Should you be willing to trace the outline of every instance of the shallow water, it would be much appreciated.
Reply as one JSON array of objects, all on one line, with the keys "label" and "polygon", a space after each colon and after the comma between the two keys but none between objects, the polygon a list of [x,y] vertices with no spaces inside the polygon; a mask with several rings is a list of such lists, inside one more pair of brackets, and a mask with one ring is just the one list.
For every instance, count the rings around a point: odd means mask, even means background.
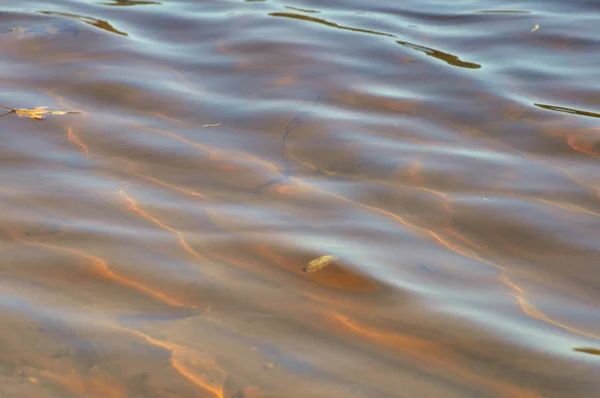
[{"label": "shallow water", "polygon": [[[600,74],[598,1],[382,1],[251,1],[3,0],[0,12],[1,104],[17,109],[41,106],[82,114],[50,115],[41,121],[10,113],[0,119],[0,397],[525,397],[598,398],[600,363]],[[309,262],[327,254],[339,260],[314,272],[304,272]]]}]

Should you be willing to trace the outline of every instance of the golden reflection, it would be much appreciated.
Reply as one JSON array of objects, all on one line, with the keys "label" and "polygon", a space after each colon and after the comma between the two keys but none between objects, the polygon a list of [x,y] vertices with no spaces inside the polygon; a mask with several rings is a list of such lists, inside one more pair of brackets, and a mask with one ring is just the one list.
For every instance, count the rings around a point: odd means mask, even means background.
[{"label": "golden reflection", "polygon": [[302,20],[312,22],[339,29],[362,33],[372,34],[374,35],[392,37],[396,37],[395,35],[366,29],[354,28],[341,25],[323,19],[311,17],[301,14],[289,13],[275,12],[268,15],[275,17],[281,17]]},{"label": "golden reflection", "polygon": [[408,42],[398,40],[397,43],[410,48],[414,49],[434,58],[439,59],[445,62],[450,65],[471,69],[480,69],[481,65],[475,63],[463,61],[455,55],[447,53],[427,47],[415,44]]},{"label": "golden reflection", "polygon": [[109,23],[107,21],[101,20],[91,17],[68,13],[52,11],[40,11],[40,13],[46,15],[64,17],[77,20],[83,22],[87,24],[104,30],[113,33],[123,36],[128,36],[128,34],[119,30],[115,28]]}]

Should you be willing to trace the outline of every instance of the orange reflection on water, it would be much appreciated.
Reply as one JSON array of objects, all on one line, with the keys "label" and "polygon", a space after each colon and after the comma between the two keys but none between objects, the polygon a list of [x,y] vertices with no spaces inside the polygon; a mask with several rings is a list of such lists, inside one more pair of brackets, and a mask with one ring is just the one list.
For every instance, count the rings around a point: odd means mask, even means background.
[{"label": "orange reflection on water", "polygon": [[85,155],[89,157],[89,151],[86,145],[84,145],[77,135],[73,132],[72,128],[69,127],[68,130],[67,137],[68,135],[68,140],[72,142],[76,145],[80,147]]},{"label": "orange reflection on water", "polygon": [[207,198],[205,195],[193,190],[174,185],[158,179],[153,177],[141,174],[134,174],[141,178],[143,178],[162,186],[169,188],[184,194],[197,197],[203,199]]},{"label": "orange reflection on water", "polygon": [[[62,247],[40,242],[33,242],[27,241],[26,244],[73,254],[82,258],[92,264],[93,269],[97,275],[121,285],[135,290],[146,295],[150,296],[171,306],[179,307],[188,305],[160,291],[147,286],[141,283],[119,275],[111,271],[106,261],[100,258],[76,249]],[[196,307],[192,305],[191,307]]]},{"label": "orange reflection on water", "polygon": [[582,336],[598,340],[600,340],[600,335],[594,334],[566,324],[551,318],[537,309],[525,299],[525,291],[521,288],[512,282],[504,274],[501,279],[505,284],[516,290],[519,294],[514,295],[523,313],[531,317],[576,334]]},{"label": "orange reflection on water", "polygon": [[187,252],[196,258],[202,261],[206,260],[206,258],[189,246],[181,232],[165,224],[158,219],[154,217],[144,210],[139,207],[136,201],[131,198],[122,188],[119,192],[120,195],[124,197],[129,204],[129,209],[137,214],[143,218],[148,220],[166,230],[176,235],[178,239],[180,246]]},{"label": "orange reflection on water", "polygon": [[569,146],[573,149],[577,151],[585,154],[593,158],[596,158],[600,157],[600,153],[597,147],[597,137],[600,133],[600,129],[595,129],[588,132],[573,132],[567,134],[567,142]]},{"label": "orange reflection on water", "polygon": [[505,397],[524,398],[544,398],[540,394],[532,390],[516,387],[510,384],[499,381],[494,378],[490,378],[477,374],[477,370],[470,371],[463,367],[463,359],[460,353],[440,343],[424,340],[416,337],[380,329],[358,322],[338,313],[333,312],[330,317],[345,329],[368,340],[369,342],[391,348],[420,361],[425,367],[434,366],[438,372],[448,372],[452,377],[457,376],[469,382],[474,382],[496,391]]},{"label": "orange reflection on water", "polygon": [[[145,342],[168,352],[168,362],[175,371],[190,382],[204,394],[208,393],[210,397],[224,398],[224,390],[227,374],[216,362],[213,358],[190,347],[154,338],[145,333],[120,326],[107,319],[97,319],[98,329],[107,329],[128,334],[141,339]],[[81,371],[60,361],[47,364],[34,372],[40,377],[63,387],[73,394],[83,397],[130,397],[132,392],[126,383],[118,379],[121,375],[117,373],[109,366],[95,366],[89,370]]]},{"label": "orange reflection on water", "polygon": [[219,367],[213,360],[188,347],[155,339],[139,331],[123,328],[122,330],[132,334],[141,338],[153,345],[164,349],[170,352],[170,362],[173,368],[184,377],[200,388],[207,391],[218,398],[224,398],[223,393],[223,389],[226,375],[224,370]]}]

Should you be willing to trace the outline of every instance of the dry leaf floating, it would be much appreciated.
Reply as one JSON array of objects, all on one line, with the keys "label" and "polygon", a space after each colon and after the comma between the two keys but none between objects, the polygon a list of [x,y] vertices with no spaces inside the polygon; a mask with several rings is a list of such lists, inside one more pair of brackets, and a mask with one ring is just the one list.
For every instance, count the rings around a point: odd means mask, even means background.
[{"label": "dry leaf floating", "polygon": [[331,255],[326,255],[315,259],[309,262],[308,265],[303,268],[303,271],[307,273],[312,273],[320,270],[325,267],[334,263],[338,260],[338,257]]},{"label": "dry leaf floating", "polygon": [[2,116],[13,113],[20,117],[21,116],[25,116],[37,120],[42,120],[45,116],[50,115],[80,114],[81,112],[66,111],[48,110],[47,107],[39,107],[31,109],[16,109],[8,107],[4,105],[0,104],[0,108],[1,107],[6,109],[10,111]]}]

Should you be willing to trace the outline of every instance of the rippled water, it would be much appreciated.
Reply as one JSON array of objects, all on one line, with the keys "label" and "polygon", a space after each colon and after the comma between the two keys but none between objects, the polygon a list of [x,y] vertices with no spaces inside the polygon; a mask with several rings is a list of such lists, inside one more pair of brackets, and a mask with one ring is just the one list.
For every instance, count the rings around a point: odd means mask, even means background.
[{"label": "rippled water", "polygon": [[[511,2],[491,0],[253,1],[3,0],[0,13],[1,105],[26,110],[39,106],[82,114],[49,115],[41,121],[10,112],[0,119],[0,397],[538,397],[598,398],[600,387],[600,55],[600,4],[596,0]],[[315,272],[304,272],[309,261],[329,254],[339,260]]]}]

